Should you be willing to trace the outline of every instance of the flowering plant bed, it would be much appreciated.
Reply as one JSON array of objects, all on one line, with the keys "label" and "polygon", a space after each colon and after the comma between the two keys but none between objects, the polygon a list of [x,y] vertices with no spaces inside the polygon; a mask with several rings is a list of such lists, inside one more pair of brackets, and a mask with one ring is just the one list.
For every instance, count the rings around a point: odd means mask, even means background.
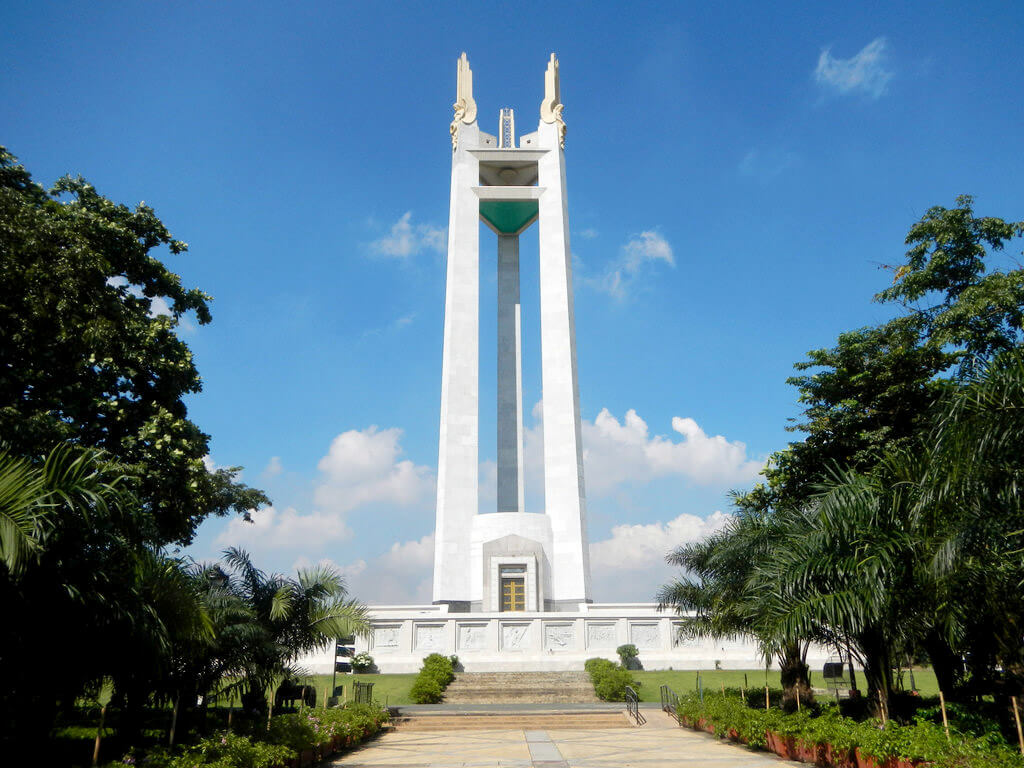
[{"label": "flowering plant bed", "polygon": [[206,765],[221,768],[303,768],[314,765],[346,748],[355,746],[378,732],[388,719],[388,711],[376,704],[351,704],[341,709],[309,709],[296,713],[272,717],[268,729],[265,720],[251,722],[251,733],[220,732],[173,753],[162,750],[151,751],[141,762],[131,753],[120,761],[109,764],[107,768],[141,763],[150,768],[201,768]]},{"label": "flowering plant bed", "polygon": [[833,704],[813,713],[808,711],[786,714],[780,709],[753,709],[741,699],[740,692],[727,690],[725,695],[706,692],[702,701],[698,694],[691,693],[679,698],[677,716],[681,725],[772,752],[784,758],[827,768],[1000,768],[1024,768],[1024,758],[997,735],[973,736],[952,730],[948,740],[942,727],[926,720],[903,725],[890,720],[884,724],[874,719],[861,722],[840,715]]}]

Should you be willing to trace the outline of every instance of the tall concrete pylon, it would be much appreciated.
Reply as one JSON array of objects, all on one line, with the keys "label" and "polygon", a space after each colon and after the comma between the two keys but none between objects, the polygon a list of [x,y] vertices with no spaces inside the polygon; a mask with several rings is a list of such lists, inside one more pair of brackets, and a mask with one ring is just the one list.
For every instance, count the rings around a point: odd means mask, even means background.
[{"label": "tall concrete pylon", "polygon": [[[498,137],[479,131],[469,63],[464,52],[457,64],[457,94],[451,126],[452,164],[443,352],[433,594],[434,604],[446,603],[452,611],[498,610],[498,568],[523,564],[532,610],[577,610],[579,603],[591,601],[567,202],[564,146],[566,126],[562,118],[558,61],[552,53],[547,69],[538,130],[516,141],[514,112],[502,109]],[[524,508],[524,471],[519,236],[538,222],[545,511],[528,514]],[[479,515],[479,224],[481,220],[497,234],[497,511]]]}]

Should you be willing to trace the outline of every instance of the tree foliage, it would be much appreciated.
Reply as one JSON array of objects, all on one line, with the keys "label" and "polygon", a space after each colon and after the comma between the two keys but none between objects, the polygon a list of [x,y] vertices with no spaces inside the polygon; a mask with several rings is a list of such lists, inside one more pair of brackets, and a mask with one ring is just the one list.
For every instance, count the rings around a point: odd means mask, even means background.
[{"label": "tree foliage", "polygon": [[661,589],[660,600],[690,614],[684,624],[691,632],[719,636],[740,633],[756,636],[767,653],[788,643],[818,642],[852,654],[863,666],[871,695],[890,696],[893,668],[922,655],[933,663],[942,688],[951,698],[1024,691],[1024,652],[1020,640],[1024,625],[1024,562],[1020,540],[1024,524],[1024,334],[1024,269],[989,272],[989,254],[1024,234],[1024,223],[974,216],[972,198],[960,197],[954,208],[933,207],[908,232],[906,263],[892,268],[894,280],[875,300],[900,304],[902,312],[884,325],[842,333],[834,347],[812,351],[793,379],[805,412],[794,428],[806,435],[771,457],[763,484],[735,497],[736,515],[727,527],[707,540],[679,548],[668,559],[688,571],[682,579]]},{"label": "tree foliage", "polygon": [[48,191],[39,186],[9,152],[0,147],[0,434],[12,454],[38,458],[63,441],[101,448],[122,462],[134,478],[136,496],[151,520],[150,539],[157,543],[189,543],[199,522],[208,516],[247,512],[267,502],[263,494],[233,481],[237,468],[209,472],[202,461],[208,452],[208,437],[188,417],[183,398],[202,389],[189,347],[174,332],[185,315],[192,312],[200,325],[210,321],[209,297],[197,289],[186,289],[157,257],[162,250],[173,255],[184,253],[188,245],[174,238],[149,206],[141,203],[133,209],[106,199],[82,178],[65,176]]}]

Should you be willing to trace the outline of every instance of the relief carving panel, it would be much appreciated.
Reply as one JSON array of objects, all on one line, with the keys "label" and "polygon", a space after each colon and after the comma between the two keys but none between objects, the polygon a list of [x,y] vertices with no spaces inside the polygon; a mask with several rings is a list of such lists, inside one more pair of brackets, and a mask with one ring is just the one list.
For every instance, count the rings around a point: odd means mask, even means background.
[{"label": "relief carving panel", "polygon": [[396,649],[399,644],[398,638],[399,632],[399,628],[395,626],[384,626],[382,627],[375,627],[373,631],[373,645],[375,649]]},{"label": "relief carving panel", "polygon": [[458,646],[460,650],[472,651],[473,650],[483,650],[486,645],[486,625],[459,625],[458,634]]},{"label": "relief carving panel", "polygon": [[636,645],[638,649],[650,649],[659,647],[660,634],[659,625],[652,623],[646,624],[631,624],[630,629],[630,640],[632,644]]},{"label": "relief carving panel", "polygon": [[417,625],[415,628],[415,639],[414,646],[416,650],[442,650],[444,644],[443,631],[444,627],[441,625]]},{"label": "relief carving panel", "polygon": [[587,623],[587,648],[611,648],[615,646],[615,624],[611,623]]},{"label": "relief carving panel", "polygon": [[503,624],[501,628],[502,632],[502,649],[509,650],[523,650],[526,645],[526,638],[529,628],[529,624]]},{"label": "relief carving panel", "polygon": [[544,628],[544,645],[545,649],[554,651],[569,650],[573,648],[574,644],[574,627],[570,624],[546,624]]}]

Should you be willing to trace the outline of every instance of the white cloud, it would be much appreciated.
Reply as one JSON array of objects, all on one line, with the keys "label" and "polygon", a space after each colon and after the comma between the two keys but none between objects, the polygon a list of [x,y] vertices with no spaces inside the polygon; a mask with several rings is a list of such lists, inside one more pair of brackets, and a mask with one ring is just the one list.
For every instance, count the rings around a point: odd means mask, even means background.
[{"label": "white cloud", "polygon": [[661,262],[671,267],[675,266],[674,254],[671,246],[661,234],[653,230],[648,230],[634,236],[622,247],[619,257],[607,269],[604,274],[596,278],[584,278],[584,281],[620,300],[625,299],[634,285],[650,265]]},{"label": "white cloud", "polygon": [[150,311],[150,317],[161,316],[172,316],[172,312],[170,306],[165,298],[159,296],[151,298]]},{"label": "white cloud", "polygon": [[590,543],[590,553],[594,599],[598,601],[613,601],[652,600],[659,587],[675,578],[676,571],[665,562],[665,556],[673,549],[683,544],[698,541],[720,529],[730,519],[729,515],[717,511],[705,518],[684,513],[666,523],[657,522],[649,524],[622,524],[612,529],[610,538]]},{"label": "white cloud", "polygon": [[592,228],[587,228],[579,232],[580,237],[584,239],[592,239],[596,238],[599,234],[597,230]]},{"label": "white cloud", "polygon": [[636,272],[643,264],[650,262],[663,261],[671,266],[675,266],[672,249],[668,242],[658,233],[653,231],[645,231],[634,237],[622,248],[625,256],[624,267],[628,272]]},{"label": "white cloud", "polygon": [[397,460],[402,451],[399,442],[403,430],[395,428],[380,430],[376,425],[364,430],[349,430],[335,437],[327,454],[317,464],[324,477],[313,493],[317,506],[337,513],[342,513],[370,503],[383,502],[404,506],[410,506],[426,500],[434,491],[434,479],[429,468],[417,465],[408,460]]},{"label": "white cloud", "polygon": [[419,539],[393,543],[389,550],[367,562],[361,559],[341,569],[347,580],[351,594],[364,602],[378,604],[429,604],[432,598],[432,579],[434,548],[434,534],[428,534]]},{"label": "white cloud", "polygon": [[878,37],[872,41],[853,57],[846,59],[832,57],[830,48],[823,49],[820,55],[814,73],[815,80],[821,85],[843,94],[860,91],[873,98],[879,98],[884,92],[894,73],[886,68],[887,54],[887,43],[884,37]]},{"label": "white cloud", "polygon": [[[672,428],[680,437],[650,435],[647,423],[631,408],[621,422],[606,409],[602,409],[593,421],[582,420],[585,480],[588,496],[607,496],[624,484],[641,485],[660,477],[679,476],[703,486],[740,484],[755,479],[764,462],[748,457],[745,443],[718,435],[708,436],[693,418],[673,417]],[[543,440],[542,405],[539,401],[533,410],[534,426],[526,430],[525,452],[528,488],[536,489],[543,485]]]},{"label": "white cloud", "polygon": [[342,515],[319,511],[304,514],[292,507],[280,511],[271,506],[251,513],[252,522],[248,523],[240,518],[232,518],[217,538],[217,543],[226,547],[234,546],[260,553],[270,550],[313,550],[321,548],[324,544],[340,542],[350,538],[352,534]]},{"label": "white cloud", "polygon": [[[314,510],[305,513],[292,507],[281,510],[271,507],[252,513],[252,524],[238,518],[232,519],[217,537],[217,543],[226,546],[241,546],[261,555],[282,550],[300,550],[306,553],[322,552],[326,545],[351,539],[352,532],[346,521],[347,514],[358,508],[371,505],[408,506],[427,504],[434,491],[434,476],[428,468],[399,458],[402,451],[399,441],[403,431],[396,428],[382,430],[374,425],[364,430],[351,430],[334,437],[327,454],[317,463],[322,475],[314,490]],[[275,468],[275,458],[268,465],[266,472]],[[207,456],[207,467],[214,466]]]},{"label": "white cloud", "polygon": [[424,250],[433,250],[442,254],[446,246],[446,230],[427,224],[412,224],[411,220],[412,212],[407,210],[391,228],[389,234],[372,242],[369,246],[374,253],[390,257],[405,258],[416,255]]},{"label": "white cloud", "polygon": [[283,466],[279,456],[272,456],[262,473],[263,476],[267,478],[273,478],[280,474],[283,470]]}]

